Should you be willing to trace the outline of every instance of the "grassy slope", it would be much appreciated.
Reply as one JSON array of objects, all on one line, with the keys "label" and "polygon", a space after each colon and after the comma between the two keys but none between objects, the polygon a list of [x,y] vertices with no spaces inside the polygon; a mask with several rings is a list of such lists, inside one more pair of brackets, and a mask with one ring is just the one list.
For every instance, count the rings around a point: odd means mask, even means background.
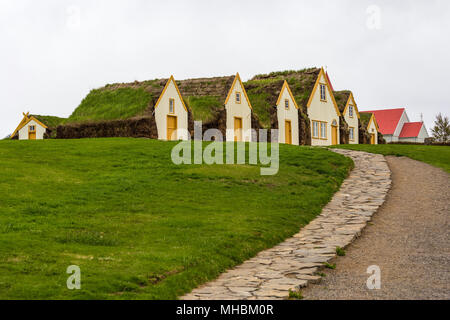
[{"label": "grassy slope", "polygon": [[215,118],[215,116],[219,109],[223,107],[223,102],[220,101],[221,98],[218,96],[190,96],[184,98],[186,104],[192,111],[193,117],[195,121],[209,122]]},{"label": "grassy slope", "polygon": [[[349,159],[323,149],[280,145],[280,170],[276,176],[261,176],[257,166],[243,165],[173,165],[170,159],[170,152],[175,143],[152,140],[116,138],[102,139],[24,141],[0,141],[0,286],[0,298],[122,299],[129,298],[173,299],[206,281],[214,278],[221,272],[292,235],[321,211],[345,177],[352,163]],[[82,290],[68,290],[66,268],[73,264],[80,266],[82,274]]]},{"label": "grassy slope", "polygon": [[357,150],[359,150],[386,155],[404,156],[427,163],[434,166],[439,167],[450,173],[450,147],[446,146],[437,146],[415,145],[384,144],[386,145],[341,145],[336,147]]},{"label": "grassy slope", "polygon": [[91,91],[83,100],[68,119],[67,123],[102,120],[126,119],[141,114],[147,107],[152,97],[151,93],[147,92],[142,88],[119,88],[114,90],[96,89]]}]

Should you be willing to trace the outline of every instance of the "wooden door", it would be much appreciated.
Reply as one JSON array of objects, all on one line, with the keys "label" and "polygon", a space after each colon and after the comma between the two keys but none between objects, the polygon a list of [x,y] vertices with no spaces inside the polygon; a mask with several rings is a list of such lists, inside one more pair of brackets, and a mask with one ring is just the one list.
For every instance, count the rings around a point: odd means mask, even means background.
[{"label": "wooden door", "polygon": [[242,118],[236,117],[234,119],[234,141],[242,141]]},{"label": "wooden door", "polygon": [[337,136],[338,132],[338,128],[337,126],[333,126],[331,127],[332,131],[332,145],[336,145],[338,144],[338,140]]},{"label": "wooden door", "polygon": [[[177,129],[177,118],[176,116],[168,115],[167,118],[167,140],[177,140],[177,138],[175,134],[174,133]],[[173,134],[173,138],[172,136]]]},{"label": "wooden door", "polygon": [[292,144],[292,134],[291,121],[289,120],[285,120],[285,143],[288,144]]},{"label": "wooden door", "polygon": [[34,126],[29,126],[28,129],[29,129],[28,134],[28,139],[31,140],[36,140],[36,127]]},{"label": "wooden door", "polygon": [[375,144],[375,134],[371,134],[370,142],[371,144]]}]

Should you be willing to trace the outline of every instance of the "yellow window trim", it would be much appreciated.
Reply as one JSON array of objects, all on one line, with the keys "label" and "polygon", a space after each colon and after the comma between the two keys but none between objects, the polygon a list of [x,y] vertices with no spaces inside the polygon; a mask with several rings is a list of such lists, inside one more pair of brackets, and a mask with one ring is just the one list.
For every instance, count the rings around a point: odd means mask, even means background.
[{"label": "yellow window trim", "polygon": [[[175,114],[175,99],[173,98],[169,98],[169,114]],[[174,102],[172,103],[173,107],[173,111],[171,113],[170,108],[170,102]]]},{"label": "yellow window trim", "polygon": [[[32,125],[28,126],[28,132],[31,133],[35,133],[36,131],[36,126],[35,125]],[[31,130],[31,127],[34,127],[34,130]]]},{"label": "yellow window trim", "polygon": [[328,123],[325,121],[320,121],[321,125],[323,122],[325,125],[325,138],[321,137],[321,126],[320,128],[319,135],[321,140],[328,140]]},{"label": "yellow window trim", "polygon": [[329,84],[326,75],[325,77],[325,72],[323,68],[323,66],[317,78],[312,92],[310,96],[307,104],[307,108],[309,108],[311,104],[316,91],[318,86],[320,82],[321,77],[323,76],[327,85],[328,90],[330,95],[332,99],[333,104],[335,108],[336,114],[339,116],[341,116],[341,114],[338,107],[334,96],[332,92],[330,84]]},{"label": "yellow window trim", "polygon": [[183,99],[183,98],[175,81],[173,75],[171,75],[164,88],[155,105],[154,109],[156,109],[158,106],[168,87],[171,81],[174,85],[176,89],[178,95],[180,99],[185,110],[188,111]]},{"label": "yellow window trim", "polygon": [[350,95],[348,99],[345,107],[343,113],[345,117],[347,110],[347,109],[350,104],[352,104],[354,108],[354,114],[356,111],[357,118],[360,119],[359,109],[358,111],[357,105],[354,99],[353,93],[351,92],[350,91]]},{"label": "yellow window trim", "polygon": [[325,84],[323,83],[319,83],[320,89],[323,85],[325,89],[325,99],[322,99],[322,95],[320,90],[320,101],[325,102],[327,102],[326,95],[326,82]]},{"label": "yellow window trim", "polygon": [[[349,135],[349,140],[351,141],[355,141],[355,130],[356,132],[355,127],[349,127],[349,129],[353,129],[353,139],[350,138],[350,133]],[[348,131],[350,132],[350,130]]]},{"label": "yellow window trim", "polygon": [[287,89],[292,101],[293,101],[294,105],[296,109],[300,109],[299,108],[297,104],[290,88],[286,80],[284,80],[284,82],[277,100],[276,105],[278,106],[280,103],[283,95],[284,89]]},{"label": "yellow window trim", "polygon": [[[241,104],[242,98],[241,98],[242,96],[240,91],[236,91],[235,94],[235,103],[237,104]],[[239,95],[239,102],[237,99],[237,95]]]},{"label": "yellow window trim", "polygon": [[[251,110],[253,109],[251,105],[250,101],[248,97],[244,86],[241,80],[239,73],[237,73],[229,90],[226,98],[224,104],[226,105],[228,102],[230,98],[232,93],[235,86],[236,81],[239,81],[241,87],[244,94],[244,96]],[[242,101],[242,98],[241,99]]]},{"label": "yellow window trim", "polygon": [[[328,140],[328,123],[327,121],[311,120],[312,125],[311,127],[312,131],[312,135],[311,135],[313,139],[324,140]],[[321,124],[324,123],[325,123],[325,134],[326,134],[325,138],[321,137]],[[314,136],[314,122],[318,123],[318,136]]]},{"label": "yellow window trim", "polygon": [[285,99],[284,104],[286,110],[289,110],[290,108],[290,106],[289,99]]}]

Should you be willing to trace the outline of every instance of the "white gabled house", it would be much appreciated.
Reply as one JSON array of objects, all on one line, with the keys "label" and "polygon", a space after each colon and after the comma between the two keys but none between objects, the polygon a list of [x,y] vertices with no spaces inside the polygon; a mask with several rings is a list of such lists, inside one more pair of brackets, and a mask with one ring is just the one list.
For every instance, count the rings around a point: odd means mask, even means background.
[{"label": "white gabled house", "polygon": [[311,121],[311,145],[322,146],[335,145],[340,144],[339,127],[339,118],[341,114],[335,100],[329,80],[323,68],[321,68],[316,80],[315,84],[307,104],[308,116]]},{"label": "white gabled house", "polygon": [[28,111],[28,113],[23,113],[23,118],[15,130],[10,136],[11,140],[17,136],[19,140],[40,140],[44,139],[44,135],[46,131],[47,126],[33,116],[30,116]]},{"label": "white gabled house", "polygon": [[237,72],[224,103],[226,112],[226,141],[244,141],[248,142],[252,141],[252,135],[251,131],[252,127],[252,107],[243,84],[239,75]]},{"label": "white gabled house", "polygon": [[370,136],[369,144],[378,144],[378,132],[380,131],[374,113],[370,112],[360,112],[362,126],[366,126],[367,133],[368,132]]},{"label": "white gabled house", "polygon": [[348,144],[359,144],[359,122],[360,116],[359,111],[352,92],[348,90],[344,90],[340,91],[334,91],[334,96],[340,110],[341,114],[348,126]]},{"label": "white gabled house", "polygon": [[165,140],[188,140],[190,136],[188,129],[188,110],[183,100],[183,98],[172,75],[167,81],[162,92],[157,101],[154,107],[154,113],[158,135],[158,139]]},{"label": "white gabled house", "polygon": [[281,89],[279,95],[276,105],[277,110],[278,128],[278,141],[281,143],[299,145],[299,108],[292,93],[288,84],[286,80],[285,80]]}]

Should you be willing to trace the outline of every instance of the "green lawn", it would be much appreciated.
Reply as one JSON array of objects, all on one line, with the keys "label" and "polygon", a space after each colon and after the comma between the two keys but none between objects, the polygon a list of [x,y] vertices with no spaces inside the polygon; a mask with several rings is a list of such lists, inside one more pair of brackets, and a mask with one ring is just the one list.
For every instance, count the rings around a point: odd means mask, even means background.
[{"label": "green lawn", "polygon": [[[202,283],[217,277],[219,273],[253,256],[261,250],[273,246],[295,233],[317,215],[337,190],[353,164],[349,159],[324,149],[280,145],[280,170],[276,176],[261,176],[259,167],[254,165],[173,165],[170,159],[170,152],[175,143],[143,139],[112,138],[108,139],[22,141],[0,141],[0,299],[174,299]],[[81,269],[81,290],[68,290],[66,285],[68,265],[78,265]]]},{"label": "green lawn", "polygon": [[446,146],[411,145],[387,144],[382,145],[341,145],[335,147],[341,148],[366,151],[373,153],[377,153],[385,155],[404,156],[427,163],[434,166],[439,167],[450,173],[450,147]]}]

